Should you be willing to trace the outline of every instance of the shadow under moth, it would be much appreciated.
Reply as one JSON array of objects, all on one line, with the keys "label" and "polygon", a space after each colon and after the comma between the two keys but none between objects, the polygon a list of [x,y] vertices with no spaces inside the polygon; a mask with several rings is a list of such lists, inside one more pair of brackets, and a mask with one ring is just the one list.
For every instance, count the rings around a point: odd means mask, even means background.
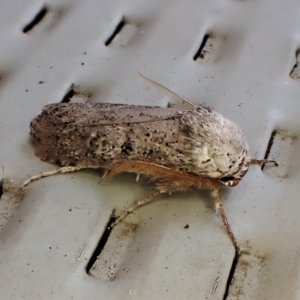
[{"label": "shadow under moth", "polygon": [[208,106],[195,104],[148,78],[140,74],[146,81],[157,88],[171,99],[169,107],[157,107],[119,104],[97,103],[63,103],[51,104],[44,107],[40,115],[33,119],[30,126],[30,131],[36,151],[36,155],[45,161],[62,166],[58,169],[33,176],[23,183],[23,188],[33,181],[45,177],[61,173],[73,172],[84,168],[105,169],[104,178],[108,179],[122,172],[131,172],[137,174],[137,182],[140,175],[149,176],[155,183],[155,191],[148,197],[135,203],[121,214],[111,226],[111,228],[139,207],[151,201],[160,194],[187,191],[193,189],[210,189],[216,210],[221,216],[226,230],[232,241],[238,255],[240,251],[240,247],[230,227],[223,208],[221,195],[220,191],[222,187],[232,187],[238,184],[252,163],[263,164],[275,161],[252,159],[248,153],[248,145],[239,127]]}]

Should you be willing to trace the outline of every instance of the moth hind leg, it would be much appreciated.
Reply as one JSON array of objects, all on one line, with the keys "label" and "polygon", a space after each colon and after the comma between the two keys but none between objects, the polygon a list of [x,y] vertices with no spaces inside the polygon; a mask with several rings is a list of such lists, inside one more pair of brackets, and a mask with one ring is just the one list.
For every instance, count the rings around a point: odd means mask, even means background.
[{"label": "moth hind leg", "polygon": [[[32,176],[25,180],[21,186],[21,189],[23,189],[27,186],[32,182],[38,180],[42,178],[49,177],[54,175],[61,174],[69,173],[78,171],[82,169],[92,168],[93,167],[79,166],[64,166],[66,167],[61,167],[57,169],[40,173]],[[95,169],[98,169],[100,167],[95,167]]]},{"label": "moth hind leg", "polygon": [[159,191],[157,191],[151,194],[147,197],[134,203],[134,204],[129,207],[118,216],[115,221],[111,224],[110,229],[111,229],[123,220],[130,214],[142,206],[150,202],[162,193]]},{"label": "moth hind leg", "polygon": [[212,194],[216,212],[220,214],[224,225],[227,232],[235,248],[237,254],[238,256],[241,252],[240,247],[233,233],[227,218],[225,212],[224,207],[223,209],[223,204],[221,196],[220,189],[216,188],[218,189],[213,189]]},{"label": "moth hind leg", "polygon": [[72,167],[68,166],[69,167],[63,167],[53,170],[40,173],[32,176],[23,182],[22,186],[20,187],[23,189],[32,182],[38,180],[42,178],[49,177],[57,174],[61,174],[78,171],[80,169],[76,167]]}]

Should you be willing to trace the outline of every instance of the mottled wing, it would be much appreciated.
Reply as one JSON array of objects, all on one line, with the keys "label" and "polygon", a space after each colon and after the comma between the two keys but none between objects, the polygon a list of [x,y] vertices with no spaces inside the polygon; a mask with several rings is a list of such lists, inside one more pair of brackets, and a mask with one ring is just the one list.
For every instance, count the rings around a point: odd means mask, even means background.
[{"label": "mottled wing", "polygon": [[144,123],[153,121],[170,119],[177,115],[178,109],[172,109],[159,107],[145,106],[140,106],[121,104],[95,103],[96,104],[86,103],[59,103],[55,104],[51,104],[44,107],[42,113],[34,120],[40,123],[43,122],[47,122],[44,126],[43,130],[47,130],[47,127],[50,126],[48,130],[56,130],[56,128],[51,127],[52,125],[63,126],[63,129],[83,126],[86,127],[102,125],[116,125],[130,123]]},{"label": "mottled wing", "polygon": [[99,166],[99,168],[109,168],[123,161],[134,160],[148,161],[172,167],[181,168],[181,164],[185,161],[183,153],[187,147],[184,139],[185,135],[181,128],[180,120],[181,116],[177,109],[168,108],[136,106],[116,104],[100,104],[62,103],[45,106],[41,114],[34,119],[31,124],[31,133],[37,156],[46,161],[64,166]]}]

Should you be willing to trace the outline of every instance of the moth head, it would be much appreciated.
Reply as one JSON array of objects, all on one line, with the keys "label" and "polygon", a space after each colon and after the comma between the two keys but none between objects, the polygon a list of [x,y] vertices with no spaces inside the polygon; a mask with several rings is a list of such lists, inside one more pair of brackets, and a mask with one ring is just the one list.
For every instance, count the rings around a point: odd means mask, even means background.
[{"label": "moth head", "polygon": [[224,176],[220,178],[220,181],[226,186],[231,187],[236,186],[247,172],[249,168],[250,162],[250,156],[248,155],[246,150],[244,150],[239,158],[235,164],[235,168],[233,168],[234,172],[230,174],[231,173],[228,173]]}]

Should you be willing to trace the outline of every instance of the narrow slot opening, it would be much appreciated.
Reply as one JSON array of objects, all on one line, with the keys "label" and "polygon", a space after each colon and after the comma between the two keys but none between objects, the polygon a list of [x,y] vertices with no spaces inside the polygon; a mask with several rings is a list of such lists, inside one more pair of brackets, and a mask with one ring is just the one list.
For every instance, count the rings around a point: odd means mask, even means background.
[{"label": "narrow slot opening", "polygon": [[296,61],[289,75],[292,78],[299,78],[299,74],[298,77],[296,73],[296,77],[294,73],[295,71],[298,67],[298,58],[300,53],[300,49],[298,49],[295,54],[295,59]]},{"label": "narrow slot opening", "polygon": [[47,12],[47,7],[45,6],[43,6],[35,16],[28,24],[24,26],[23,31],[23,33],[26,33],[31,30],[43,19]]},{"label": "narrow slot opening", "polygon": [[231,267],[228,278],[226,285],[226,287],[224,295],[223,300],[226,300],[228,296],[231,284],[232,284],[233,277],[237,267],[239,257],[240,256],[236,254]]},{"label": "narrow slot opening", "polygon": [[293,67],[289,75],[289,76],[293,78],[293,74],[295,70],[298,66],[298,63],[296,62]]},{"label": "narrow slot opening", "polygon": [[[271,149],[273,145],[274,139],[277,134],[277,133],[276,129],[275,131],[273,131],[270,137],[269,141],[265,154],[264,159],[268,159]],[[261,170],[263,170],[265,166],[265,165],[264,163],[261,167]]]},{"label": "narrow slot opening", "polygon": [[111,216],[111,217],[99,242],[87,265],[86,268],[87,275],[93,266],[95,262],[105,246],[111,233],[111,229],[110,227],[112,224],[116,219],[115,217]]},{"label": "narrow slot opening", "polygon": [[0,180],[0,200],[4,192],[3,189],[3,180]]},{"label": "narrow slot opening", "polygon": [[71,85],[67,91],[65,95],[61,101],[61,103],[69,103],[74,95],[75,93],[74,88],[74,84],[71,84]]},{"label": "narrow slot opening", "polygon": [[105,45],[106,46],[107,46],[112,42],[115,37],[122,29],[126,23],[125,19],[123,16],[120,22],[119,22],[111,36],[106,40]]},{"label": "narrow slot opening", "polygon": [[203,48],[204,48],[206,44],[208,39],[209,39],[210,35],[209,34],[205,34],[205,36],[204,36],[201,44],[198,50],[193,58],[194,62],[195,61],[199,58],[203,59],[204,57]]}]

